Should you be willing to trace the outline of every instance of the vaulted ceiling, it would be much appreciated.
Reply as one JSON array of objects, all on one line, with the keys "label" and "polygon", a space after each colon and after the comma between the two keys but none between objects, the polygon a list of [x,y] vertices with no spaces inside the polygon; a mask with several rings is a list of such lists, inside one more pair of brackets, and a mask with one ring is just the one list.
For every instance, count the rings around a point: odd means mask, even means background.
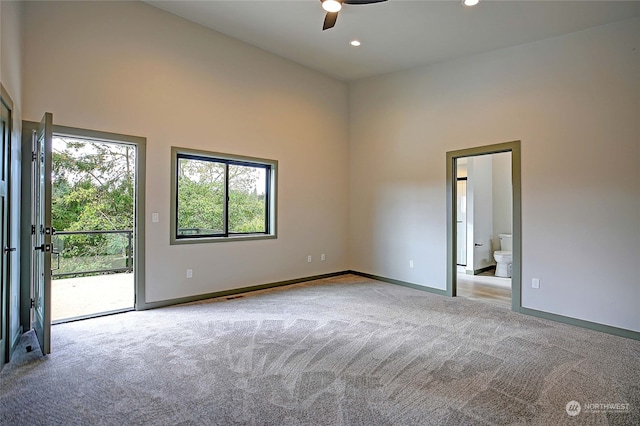
[{"label": "vaulted ceiling", "polygon": [[[369,5],[344,5],[334,28],[322,32],[322,25],[325,15],[320,0],[258,1],[243,0],[223,1],[184,1],[148,0],[149,4],[338,79],[351,80],[395,71],[530,42],[613,22],[640,16],[640,1],[505,1],[483,0],[475,7],[463,6],[460,0],[431,1],[419,0],[395,0]],[[349,42],[356,39],[362,42],[361,47],[352,47]]]}]

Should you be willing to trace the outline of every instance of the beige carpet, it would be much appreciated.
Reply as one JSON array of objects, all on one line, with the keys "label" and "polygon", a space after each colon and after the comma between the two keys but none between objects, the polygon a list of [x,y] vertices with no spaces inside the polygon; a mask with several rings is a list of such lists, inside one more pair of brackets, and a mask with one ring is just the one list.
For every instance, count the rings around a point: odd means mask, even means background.
[{"label": "beige carpet", "polygon": [[[35,345],[32,332],[24,335],[16,357],[0,374],[0,425],[82,425],[93,424],[118,425],[486,425],[526,424],[537,425],[640,425],[640,342],[513,313],[501,307],[458,298],[454,299],[350,275],[257,293],[230,300],[222,299],[148,311],[127,313],[52,327],[52,354],[42,358],[37,350],[26,354],[25,345]],[[574,399],[582,409],[576,416],[568,416],[565,406]]]}]

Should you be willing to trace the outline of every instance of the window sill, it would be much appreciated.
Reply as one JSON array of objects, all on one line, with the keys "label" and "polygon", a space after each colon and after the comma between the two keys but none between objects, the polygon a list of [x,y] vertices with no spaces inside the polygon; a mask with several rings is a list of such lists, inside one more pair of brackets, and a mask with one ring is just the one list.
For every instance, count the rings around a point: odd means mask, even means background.
[{"label": "window sill", "polygon": [[196,244],[217,243],[258,240],[263,240],[276,239],[278,235],[272,234],[262,234],[258,235],[242,235],[223,237],[209,237],[187,238],[179,238],[171,237],[170,245]]}]

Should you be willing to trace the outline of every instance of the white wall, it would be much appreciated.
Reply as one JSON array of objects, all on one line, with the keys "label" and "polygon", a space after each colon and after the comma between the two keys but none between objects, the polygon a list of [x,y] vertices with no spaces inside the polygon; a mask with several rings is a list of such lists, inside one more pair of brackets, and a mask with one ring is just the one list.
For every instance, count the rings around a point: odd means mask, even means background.
[{"label": "white wall", "polygon": [[[640,127],[640,19],[634,19],[551,39],[430,66],[354,82],[350,92],[350,190],[350,256],[352,269],[440,289],[446,288],[446,224],[445,155],[447,151],[517,140],[522,140],[523,303],[525,307],[632,330],[640,332]],[[535,277],[541,280],[540,289],[532,289],[529,283]],[[406,261],[413,257],[416,267],[409,270]]]},{"label": "white wall", "polygon": [[512,190],[512,172],[511,153],[504,153],[492,154],[492,172],[493,189],[492,193],[493,197],[493,232],[492,251],[500,250],[500,245],[499,234],[511,234],[513,229],[512,224],[512,207],[513,203]]},{"label": "white wall", "polygon": [[492,156],[487,155],[468,158],[468,177],[467,184],[468,204],[467,225],[467,251],[468,261],[466,270],[472,272],[494,264],[492,247],[493,225],[493,201]]},{"label": "white wall", "polygon": [[[52,112],[57,124],[147,137],[147,169],[146,300],[151,302],[338,271],[348,269],[348,90],[347,85],[142,3],[123,2],[25,2],[24,119],[38,121],[46,110]],[[184,147],[279,160],[277,240],[169,246],[170,146]],[[151,212],[160,212],[160,223],[150,223]],[[192,279],[184,278],[187,267],[195,271]],[[307,264],[307,255],[314,255],[314,263]],[[319,262],[320,253],[326,253],[326,262]]]},{"label": "white wall", "polygon": [[11,218],[10,245],[17,250],[10,254],[10,290],[9,313],[10,337],[12,344],[20,333],[20,242],[20,220],[21,162],[22,81],[21,69],[22,61],[22,16],[23,2],[14,2],[0,1],[0,80],[13,101],[13,128],[11,140],[11,175],[13,179],[10,183],[11,199]]},{"label": "white wall", "polygon": [[[640,106],[640,21],[635,19],[552,39],[353,83],[349,91],[343,84],[143,4],[123,2],[25,3],[23,118],[38,121],[44,111],[52,111],[58,124],[148,137],[147,212],[161,212],[161,223],[147,226],[147,302],[352,268],[444,290],[446,270],[445,152],[451,150],[522,139],[523,253],[523,306],[640,332],[640,167]],[[190,246],[168,246],[169,149],[171,144],[280,160],[278,240]],[[306,254],[327,253],[327,262],[306,264]],[[541,288],[533,291],[527,284],[534,277],[541,278]],[[183,270],[194,268],[194,278],[186,281]],[[408,268],[408,259],[415,260],[415,269]]]}]

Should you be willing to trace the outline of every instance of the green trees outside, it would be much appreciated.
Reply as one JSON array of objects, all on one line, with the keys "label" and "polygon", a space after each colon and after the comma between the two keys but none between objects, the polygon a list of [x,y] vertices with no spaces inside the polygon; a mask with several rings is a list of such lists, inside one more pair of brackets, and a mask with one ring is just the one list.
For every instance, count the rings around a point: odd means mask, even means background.
[{"label": "green trees outside", "polygon": [[[178,231],[180,235],[207,234],[224,234],[225,171],[226,167],[224,163],[186,158],[179,158],[178,163]],[[251,233],[266,232],[266,205],[264,188],[267,170],[265,168],[229,164],[228,169],[229,178],[228,233]]]},{"label": "green trees outside", "polygon": [[124,230],[133,228],[135,150],[133,146],[89,142],[57,138],[54,148],[52,163],[52,223],[55,229],[69,231],[92,230]]},{"label": "green trees outside", "polygon": [[[59,137],[54,137],[52,167],[52,226],[58,231],[132,231],[134,226],[135,176],[135,147],[130,145],[106,143]],[[228,233],[258,233],[266,231],[266,214],[267,210],[265,194],[268,169],[264,167],[223,163],[214,161],[182,158],[178,162],[178,232],[183,235],[224,233],[225,179],[228,172]],[[83,233],[70,235],[58,234],[54,237],[54,250],[61,255],[60,269],[55,274],[123,268],[127,267],[127,254],[130,249],[128,235],[124,233]]]},{"label": "green trees outside", "polygon": [[[52,226],[58,231],[99,231],[132,230],[134,217],[134,192],[135,148],[129,145],[103,143],[56,137],[53,144],[52,167]],[[57,235],[54,239],[54,247],[62,257],[60,270],[56,273],[66,273],[91,270],[121,268],[126,267],[126,259],[129,241],[126,234],[81,234],[77,235]]]},{"label": "green trees outside", "polygon": [[223,204],[224,190],[224,177],[225,169],[224,164],[212,162],[181,158],[178,162],[178,232],[183,235],[221,233],[224,228]]},{"label": "green trees outside", "polygon": [[[267,210],[265,194],[265,182],[267,170],[263,168],[259,168],[243,166],[229,165],[229,233],[241,233],[266,232],[266,214]],[[258,193],[258,187],[261,182],[263,192]]]}]

